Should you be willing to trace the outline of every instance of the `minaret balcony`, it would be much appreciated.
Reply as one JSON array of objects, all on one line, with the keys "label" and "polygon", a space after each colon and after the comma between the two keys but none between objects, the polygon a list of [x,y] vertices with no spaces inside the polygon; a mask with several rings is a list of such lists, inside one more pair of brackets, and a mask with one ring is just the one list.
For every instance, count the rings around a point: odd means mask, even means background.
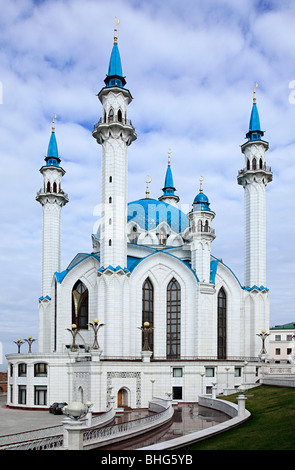
[{"label": "minaret balcony", "polygon": [[244,180],[245,176],[250,178],[255,176],[263,180],[268,183],[272,181],[272,177],[273,175],[271,169],[271,167],[264,165],[263,168],[250,169],[246,168],[242,169],[238,171],[238,177],[237,175],[238,184],[242,185],[244,184]]},{"label": "minaret balcony", "polygon": [[114,118],[110,120],[109,118],[107,121],[105,120],[101,117],[99,121],[94,125],[94,129],[95,131],[98,127],[103,125],[108,126],[114,124],[118,125],[118,124],[122,126],[122,127],[126,125],[132,127],[133,129],[133,126],[131,120],[123,118],[123,116],[121,120],[119,120],[115,115]]},{"label": "minaret balcony", "polygon": [[115,115],[112,120],[108,119],[107,121],[102,118],[94,125],[94,129],[92,134],[99,144],[101,144],[110,137],[117,138],[121,135],[121,136],[128,146],[133,142],[133,141],[137,139],[137,135],[131,121],[122,117],[120,121]]}]

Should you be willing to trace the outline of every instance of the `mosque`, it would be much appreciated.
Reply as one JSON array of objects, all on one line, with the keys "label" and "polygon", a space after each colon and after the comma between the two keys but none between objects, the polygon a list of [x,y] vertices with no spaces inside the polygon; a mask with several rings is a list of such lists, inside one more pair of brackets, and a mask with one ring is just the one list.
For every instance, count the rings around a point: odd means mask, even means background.
[{"label": "mosque", "polygon": [[266,285],[266,223],[265,188],[272,179],[272,173],[265,160],[268,143],[263,138],[256,101],[255,89],[249,129],[242,147],[244,166],[238,173],[237,181],[244,189],[245,207],[245,277],[243,285],[221,258],[212,254],[212,244],[215,238],[214,223],[215,214],[201,183],[198,195],[192,194],[192,205],[188,215],[179,209],[179,197],[175,188],[170,158],[162,191],[158,199],[150,199],[148,187],[145,198],[128,203],[128,148],[137,137],[133,124],[127,116],[127,108],[133,99],[123,75],[116,29],[105,85],[97,95],[102,107],[102,116],[94,127],[92,136],[101,147],[101,223],[97,232],[92,235],[92,246],[87,253],[78,253],[65,269],[61,267],[61,243],[62,209],[70,200],[61,185],[64,173],[58,151],[54,120],[45,162],[40,170],[44,182],[36,197],[42,208],[42,289],[39,301],[38,353],[31,350],[33,339],[28,337],[29,351],[24,352],[23,340],[16,341],[19,351],[8,355],[8,405],[35,408],[49,407],[53,402],[91,401],[95,412],[105,411],[113,399],[117,407],[143,408],[153,396],[170,396],[179,401],[196,402],[200,394],[209,393],[214,385],[220,394],[244,384],[255,384],[259,379],[262,360],[260,331],[269,329],[269,297]]}]

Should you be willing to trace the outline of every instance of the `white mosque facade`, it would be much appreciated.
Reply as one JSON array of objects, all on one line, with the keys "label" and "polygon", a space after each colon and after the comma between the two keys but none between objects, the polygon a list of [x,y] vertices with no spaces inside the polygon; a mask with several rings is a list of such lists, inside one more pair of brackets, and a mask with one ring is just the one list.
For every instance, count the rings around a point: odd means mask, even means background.
[{"label": "white mosque facade", "polygon": [[164,396],[171,393],[174,399],[196,403],[199,395],[210,391],[215,384],[219,393],[246,383],[257,383],[262,359],[260,331],[269,329],[269,297],[266,285],[266,256],[265,187],[272,179],[271,169],[266,166],[265,155],[268,145],[262,138],[255,94],[246,141],[241,147],[244,158],[244,168],[238,172],[238,183],[243,187],[245,196],[245,280],[243,286],[229,267],[211,253],[215,237],[214,213],[201,185],[198,195],[192,194],[192,209],[187,215],[178,208],[179,200],[174,185],[170,160],[168,166],[162,195],[157,200],[150,198],[148,190],[145,198],[128,203],[128,148],[137,137],[133,125],[127,117],[127,107],[133,99],[123,76],[116,34],[105,84],[98,95],[102,108],[102,116],[91,133],[101,147],[101,196],[102,216],[98,232],[92,235],[92,246],[89,253],[78,253],[65,270],[61,266],[61,222],[63,206],[68,203],[68,198],[62,187],[63,170],[58,153],[55,130],[53,126],[45,162],[40,171],[43,177],[43,185],[36,198],[43,210],[42,268],[42,288],[39,304],[38,352],[34,352],[35,344],[27,350],[20,340],[18,352],[8,355],[8,405],[42,409],[54,402],[91,401],[94,411],[106,411],[113,396],[118,407],[127,406],[134,408],[147,407],[152,396]]}]

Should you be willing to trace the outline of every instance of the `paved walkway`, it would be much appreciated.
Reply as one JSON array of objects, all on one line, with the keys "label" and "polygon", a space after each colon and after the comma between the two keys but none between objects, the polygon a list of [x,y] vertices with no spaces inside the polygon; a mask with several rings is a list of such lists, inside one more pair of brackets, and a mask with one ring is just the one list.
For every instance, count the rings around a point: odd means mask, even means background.
[{"label": "paved walkway", "polygon": [[0,395],[0,436],[17,433],[44,428],[47,427],[56,426],[60,425],[62,420],[64,419],[64,415],[54,415],[46,411],[42,411],[38,410],[34,411],[9,409],[5,407],[6,401],[6,395]]}]

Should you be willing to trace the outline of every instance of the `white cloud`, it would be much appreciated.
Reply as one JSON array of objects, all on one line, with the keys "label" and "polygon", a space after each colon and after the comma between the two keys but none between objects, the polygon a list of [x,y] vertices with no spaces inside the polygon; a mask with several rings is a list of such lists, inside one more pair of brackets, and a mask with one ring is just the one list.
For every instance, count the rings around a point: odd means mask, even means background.
[{"label": "white cloud", "polygon": [[294,4],[290,1],[188,0],[184,2],[169,1],[101,0],[13,0],[6,2],[0,0],[4,13],[1,17],[0,79],[3,89],[3,102],[0,106],[0,156],[2,165],[0,254],[1,258],[1,336],[5,354],[14,350],[13,339],[31,334],[37,336],[37,300],[40,294],[41,256],[41,208],[34,198],[43,181],[39,171],[48,147],[52,114],[57,113],[56,132],[59,150],[66,173],[63,182],[64,189],[69,195],[70,201],[63,210],[63,269],[77,252],[91,250],[91,233],[97,217],[93,212],[100,199],[100,148],[91,136],[92,126],[101,117],[101,106],[95,94],[103,87],[112,45],[115,15],[121,20],[118,32],[123,71],[134,100],[129,109],[129,116],[135,127],[139,139],[129,148],[129,201],[144,197],[146,175],[152,175],[151,196],[156,198],[161,195],[167,163],[167,150],[172,149],[172,165],[175,185],[182,204],[189,208],[197,192],[200,175],[205,176],[204,186],[216,215],[215,226],[217,237],[213,245],[213,254],[224,259],[243,283],[243,190],[236,182],[237,171],[245,165],[240,148],[248,128],[254,82],[259,82],[257,97],[262,127],[266,130],[265,138],[271,142],[266,161],[274,170],[274,179],[267,189],[268,265],[268,285],[271,297],[271,325],[294,321],[294,249],[291,242],[294,229],[294,123],[295,107],[289,100],[289,82],[294,79]]}]

